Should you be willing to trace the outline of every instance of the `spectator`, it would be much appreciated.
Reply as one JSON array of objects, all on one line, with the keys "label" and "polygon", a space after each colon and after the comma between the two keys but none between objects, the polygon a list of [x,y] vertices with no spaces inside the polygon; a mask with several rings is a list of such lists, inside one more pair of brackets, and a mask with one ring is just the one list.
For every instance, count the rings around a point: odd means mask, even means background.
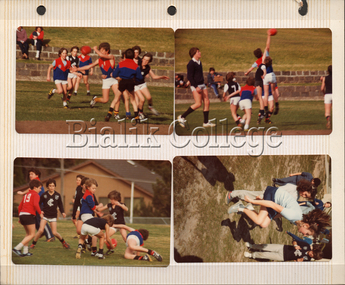
[{"label": "spectator", "polygon": [[16,41],[20,48],[22,53],[22,59],[28,59],[28,50],[27,35],[25,30],[23,27],[19,26],[16,31],[16,35],[17,37]]},{"label": "spectator", "polygon": [[216,73],[214,68],[212,66],[209,70],[209,75],[208,73],[207,80],[208,86],[212,88],[214,92],[218,99],[219,95],[218,88],[220,88],[221,84],[220,82],[215,82],[214,78],[216,77],[220,77],[221,76],[217,73]]},{"label": "spectator", "polygon": [[30,37],[32,45],[36,46],[36,55],[35,59],[38,60],[40,60],[40,54],[42,49],[44,34],[43,28],[41,27],[36,27],[34,32],[30,35]]}]

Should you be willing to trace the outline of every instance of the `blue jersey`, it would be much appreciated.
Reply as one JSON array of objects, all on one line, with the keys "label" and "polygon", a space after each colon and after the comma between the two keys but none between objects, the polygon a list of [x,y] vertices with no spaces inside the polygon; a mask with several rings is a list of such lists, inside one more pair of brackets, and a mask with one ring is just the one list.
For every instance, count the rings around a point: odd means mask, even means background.
[{"label": "blue jersey", "polygon": [[70,66],[70,61],[66,60],[65,61],[60,58],[59,58],[55,60],[54,61],[52,64],[54,67],[53,78],[54,82],[56,80],[67,80]]},{"label": "blue jersey", "polygon": [[86,190],[84,195],[81,200],[81,202],[80,215],[88,213],[89,214],[93,214],[95,209],[96,209],[95,200],[94,202],[93,194],[88,190]]},{"label": "blue jersey", "polygon": [[130,232],[127,236],[126,240],[129,238],[127,237],[133,236],[137,237],[139,241],[140,246],[143,246],[144,245],[143,238],[139,231],[134,231]]},{"label": "blue jersey", "polygon": [[139,81],[143,79],[140,68],[139,67],[132,59],[125,59],[125,60],[119,63],[116,67],[112,75],[114,78],[119,77],[122,79],[130,79],[134,78],[138,81]]},{"label": "blue jersey", "polygon": [[99,58],[99,66],[101,70],[102,74],[107,76],[106,79],[111,77],[111,75],[114,70],[114,66],[111,65],[110,60],[104,60],[101,58]]},{"label": "blue jersey", "polygon": [[255,86],[253,86],[245,85],[245,86],[241,88],[241,96],[240,100],[248,99],[252,101],[255,88]]}]

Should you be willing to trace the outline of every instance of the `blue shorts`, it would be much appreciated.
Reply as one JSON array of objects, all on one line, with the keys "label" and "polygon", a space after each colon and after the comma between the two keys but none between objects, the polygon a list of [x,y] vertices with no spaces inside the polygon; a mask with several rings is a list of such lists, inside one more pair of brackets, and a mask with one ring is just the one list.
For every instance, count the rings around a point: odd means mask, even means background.
[{"label": "blue shorts", "polygon": [[[277,187],[267,186],[266,190],[265,191],[263,196],[263,200],[275,201],[275,196],[276,192],[278,189]],[[268,214],[271,220],[279,213],[271,208],[267,208]]]}]

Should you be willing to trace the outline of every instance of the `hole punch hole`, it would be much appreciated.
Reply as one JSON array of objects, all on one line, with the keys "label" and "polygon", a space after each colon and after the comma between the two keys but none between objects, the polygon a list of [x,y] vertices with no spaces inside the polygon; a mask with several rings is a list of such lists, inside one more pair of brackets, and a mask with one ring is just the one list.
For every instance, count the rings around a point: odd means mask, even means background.
[{"label": "hole punch hole", "polygon": [[175,6],[172,5],[168,7],[167,11],[170,16],[174,16],[177,12],[177,10]]},{"label": "hole punch hole", "polygon": [[38,6],[36,10],[39,15],[42,16],[46,13],[46,9],[45,6],[41,5],[39,6]]}]

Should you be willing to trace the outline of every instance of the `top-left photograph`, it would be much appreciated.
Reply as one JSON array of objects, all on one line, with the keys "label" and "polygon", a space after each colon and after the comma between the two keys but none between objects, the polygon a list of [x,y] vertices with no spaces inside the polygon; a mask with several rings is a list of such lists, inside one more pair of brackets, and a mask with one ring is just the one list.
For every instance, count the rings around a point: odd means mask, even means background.
[{"label": "top-left photograph", "polygon": [[114,134],[132,133],[130,128],[137,127],[137,134],[149,134],[140,132],[149,132],[150,126],[156,129],[155,135],[168,135],[169,126],[173,119],[174,97],[174,74],[175,54],[174,31],[170,29],[140,28],[89,28],[61,27],[27,27],[21,26],[16,29],[16,132],[21,133],[69,134],[72,129],[88,134],[88,127],[96,127],[99,131],[106,127]]}]

